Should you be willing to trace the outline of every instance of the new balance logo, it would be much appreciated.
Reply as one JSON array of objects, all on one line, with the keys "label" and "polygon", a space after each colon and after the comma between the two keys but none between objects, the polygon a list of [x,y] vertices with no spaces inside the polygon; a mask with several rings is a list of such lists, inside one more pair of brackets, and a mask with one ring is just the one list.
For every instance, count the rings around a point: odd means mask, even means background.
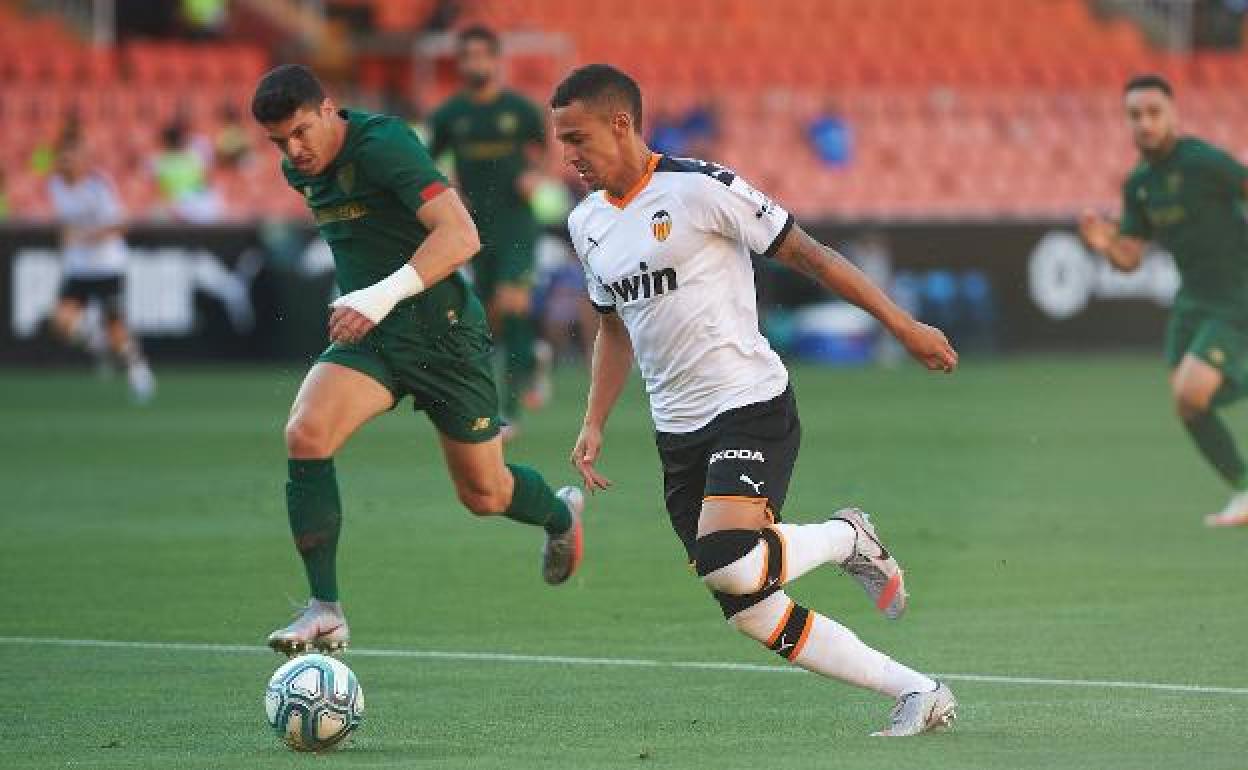
[{"label": "new balance logo", "polygon": [[749,477],[743,474],[739,476],[739,480],[751,486],[754,490],[755,494],[761,494],[761,488],[765,483],[765,481],[755,482]]},{"label": "new balance logo", "polygon": [[713,464],[721,460],[741,460],[761,462],[766,462],[761,451],[746,449],[729,449],[715,452],[711,455],[708,464]]},{"label": "new balance logo", "polygon": [[672,268],[666,268],[650,272],[646,263],[642,261],[639,265],[642,272],[631,276],[627,276],[607,285],[608,290],[622,302],[628,302],[640,299],[649,299],[677,289],[678,285],[676,271]]}]

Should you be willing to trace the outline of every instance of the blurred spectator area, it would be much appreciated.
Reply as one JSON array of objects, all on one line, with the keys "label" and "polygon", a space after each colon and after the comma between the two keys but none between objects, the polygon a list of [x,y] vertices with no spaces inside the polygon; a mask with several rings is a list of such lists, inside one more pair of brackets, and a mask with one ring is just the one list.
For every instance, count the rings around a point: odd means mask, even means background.
[{"label": "blurred spectator area", "polygon": [[[1135,159],[1121,112],[1121,84],[1132,73],[1158,70],[1175,81],[1186,128],[1248,158],[1248,59],[1242,49],[1171,53],[1151,47],[1138,20],[1084,0],[680,0],[326,0],[325,7],[390,40],[475,22],[487,23],[512,36],[535,32],[567,38],[575,48],[574,62],[607,61],[631,72],[643,86],[649,115],[682,115],[713,101],[717,117],[713,139],[699,152],[736,169],[805,218],[1062,217],[1091,205],[1117,210],[1118,184]],[[246,119],[249,90],[268,63],[267,51],[234,43],[129,42],[116,49],[94,49],[51,19],[23,16],[0,0],[0,46],[21,53],[0,58],[0,154],[15,215],[46,216],[41,180],[30,167],[33,149],[53,140],[68,111],[78,110],[88,140],[115,177],[132,211],[146,211],[153,189],[142,162],[157,145],[161,128],[183,107],[196,133],[213,136],[223,101],[236,105]],[[212,169],[230,218],[302,215],[300,198],[286,191],[274,167],[275,156],[256,131],[254,163]],[[842,167],[821,162],[807,136],[808,127],[832,102],[853,138],[852,155]],[[513,83],[543,104],[564,66],[529,55],[512,62]],[[453,85],[445,62],[424,69],[435,82],[415,83],[407,97],[429,110]]]}]

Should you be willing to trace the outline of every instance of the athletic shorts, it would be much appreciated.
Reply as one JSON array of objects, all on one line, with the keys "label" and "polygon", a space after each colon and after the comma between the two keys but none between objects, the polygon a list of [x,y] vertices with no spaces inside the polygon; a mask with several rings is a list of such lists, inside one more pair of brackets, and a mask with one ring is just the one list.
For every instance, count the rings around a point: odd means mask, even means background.
[{"label": "athletic shorts", "polygon": [[98,301],[106,319],[110,321],[119,320],[124,317],[124,281],[121,275],[99,277],[67,277],[61,286],[60,299],[72,299],[85,306],[92,301]]},{"label": "athletic shorts", "polygon": [[532,216],[525,211],[498,218],[487,225],[482,225],[480,235],[483,247],[472,260],[474,290],[482,300],[488,302],[500,284],[531,286],[534,280],[536,252],[536,246],[540,231]]},{"label": "athletic shorts", "polygon": [[1248,319],[1239,320],[1215,314],[1199,308],[1176,306],[1166,327],[1165,356],[1170,369],[1176,368],[1185,354],[1192,354],[1221,371],[1228,382],[1215,397],[1215,404],[1221,404],[1233,400],[1248,387]]},{"label": "athletic shorts", "polygon": [[368,375],[390,390],[396,403],[410,394],[415,411],[424,411],[438,430],[451,439],[466,443],[480,443],[491,439],[499,433],[500,425],[498,392],[494,376],[491,338],[484,329],[465,324],[454,327],[439,339],[431,340],[405,335],[383,327],[376,328],[358,344],[332,344],[319,356],[318,361],[339,364]]},{"label": "athletic shorts", "polygon": [[664,496],[672,525],[692,562],[699,518],[704,498],[712,496],[766,498],[771,517],[778,522],[800,446],[800,422],[793,390],[790,386],[780,395],[768,401],[748,405],[722,413],[701,429],[685,434],[656,432],[656,441],[664,476]]}]

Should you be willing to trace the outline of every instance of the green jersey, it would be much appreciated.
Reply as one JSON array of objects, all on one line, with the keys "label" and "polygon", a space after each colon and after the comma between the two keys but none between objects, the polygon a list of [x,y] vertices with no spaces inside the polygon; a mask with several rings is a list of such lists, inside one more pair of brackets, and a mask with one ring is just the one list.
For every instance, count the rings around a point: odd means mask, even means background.
[{"label": "green jersey", "polygon": [[[425,148],[408,126],[398,118],[344,109],[340,113],[348,122],[343,148],[322,173],[312,176],[301,174],[285,159],[281,166],[289,184],[304,195],[320,233],[333,251],[338,288],[344,293],[363,288],[385,278],[407,262],[429,233],[414,214],[421,206],[447,188],[446,178],[438,171]],[[458,272],[397,305],[378,327],[383,332],[393,331],[436,339],[461,321],[484,323],[484,311]]]},{"label": "green jersey", "polygon": [[1241,208],[1248,170],[1226,152],[1197,138],[1180,138],[1167,156],[1157,161],[1143,160],[1129,175],[1123,186],[1123,212],[1120,230],[1123,235],[1156,241],[1174,256],[1182,282],[1175,306],[1199,308],[1221,316],[1248,317],[1248,226]]},{"label": "green jersey", "polygon": [[471,206],[475,218],[482,229],[489,231],[495,223],[512,219],[517,216],[533,217],[528,205],[517,189],[517,179],[528,167],[527,146],[546,142],[545,129],[540,112],[529,100],[509,90],[504,90],[489,103],[479,103],[462,93],[452,97],[435,112],[430,120],[432,132],[431,147],[434,158],[449,150],[453,155],[457,180]]}]

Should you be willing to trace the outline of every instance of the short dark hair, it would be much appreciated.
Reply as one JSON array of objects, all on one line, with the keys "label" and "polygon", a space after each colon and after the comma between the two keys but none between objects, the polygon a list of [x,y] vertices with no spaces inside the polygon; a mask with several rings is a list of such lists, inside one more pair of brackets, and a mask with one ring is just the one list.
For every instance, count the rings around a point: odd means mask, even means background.
[{"label": "short dark hair", "polygon": [[1155,89],[1160,91],[1169,98],[1174,99],[1174,92],[1172,86],[1166,78],[1158,74],[1152,73],[1136,74],[1128,80],[1123,90],[1124,96],[1134,90],[1147,89]]},{"label": "short dark hair", "polygon": [[457,47],[461,52],[472,40],[484,42],[492,54],[498,54],[501,50],[501,41],[498,35],[491,29],[483,25],[472,25],[461,30],[457,36]]},{"label": "short dark hair", "polygon": [[327,98],[323,86],[309,68],[296,64],[283,64],[272,69],[262,77],[257,86],[251,104],[251,111],[256,120],[262,123],[278,122],[287,119],[302,107],[317,108]]},{"label": "short dark hair", "polygon": [[607,64],[590,64],[572,71],[556,88],[550,101],[551,108],[565,107],[578,100],[587,102],[608,103],[624,108],[632,117],[635,130],[640,134],[643,116],[641,91],[635,80],[623,72]]}]

